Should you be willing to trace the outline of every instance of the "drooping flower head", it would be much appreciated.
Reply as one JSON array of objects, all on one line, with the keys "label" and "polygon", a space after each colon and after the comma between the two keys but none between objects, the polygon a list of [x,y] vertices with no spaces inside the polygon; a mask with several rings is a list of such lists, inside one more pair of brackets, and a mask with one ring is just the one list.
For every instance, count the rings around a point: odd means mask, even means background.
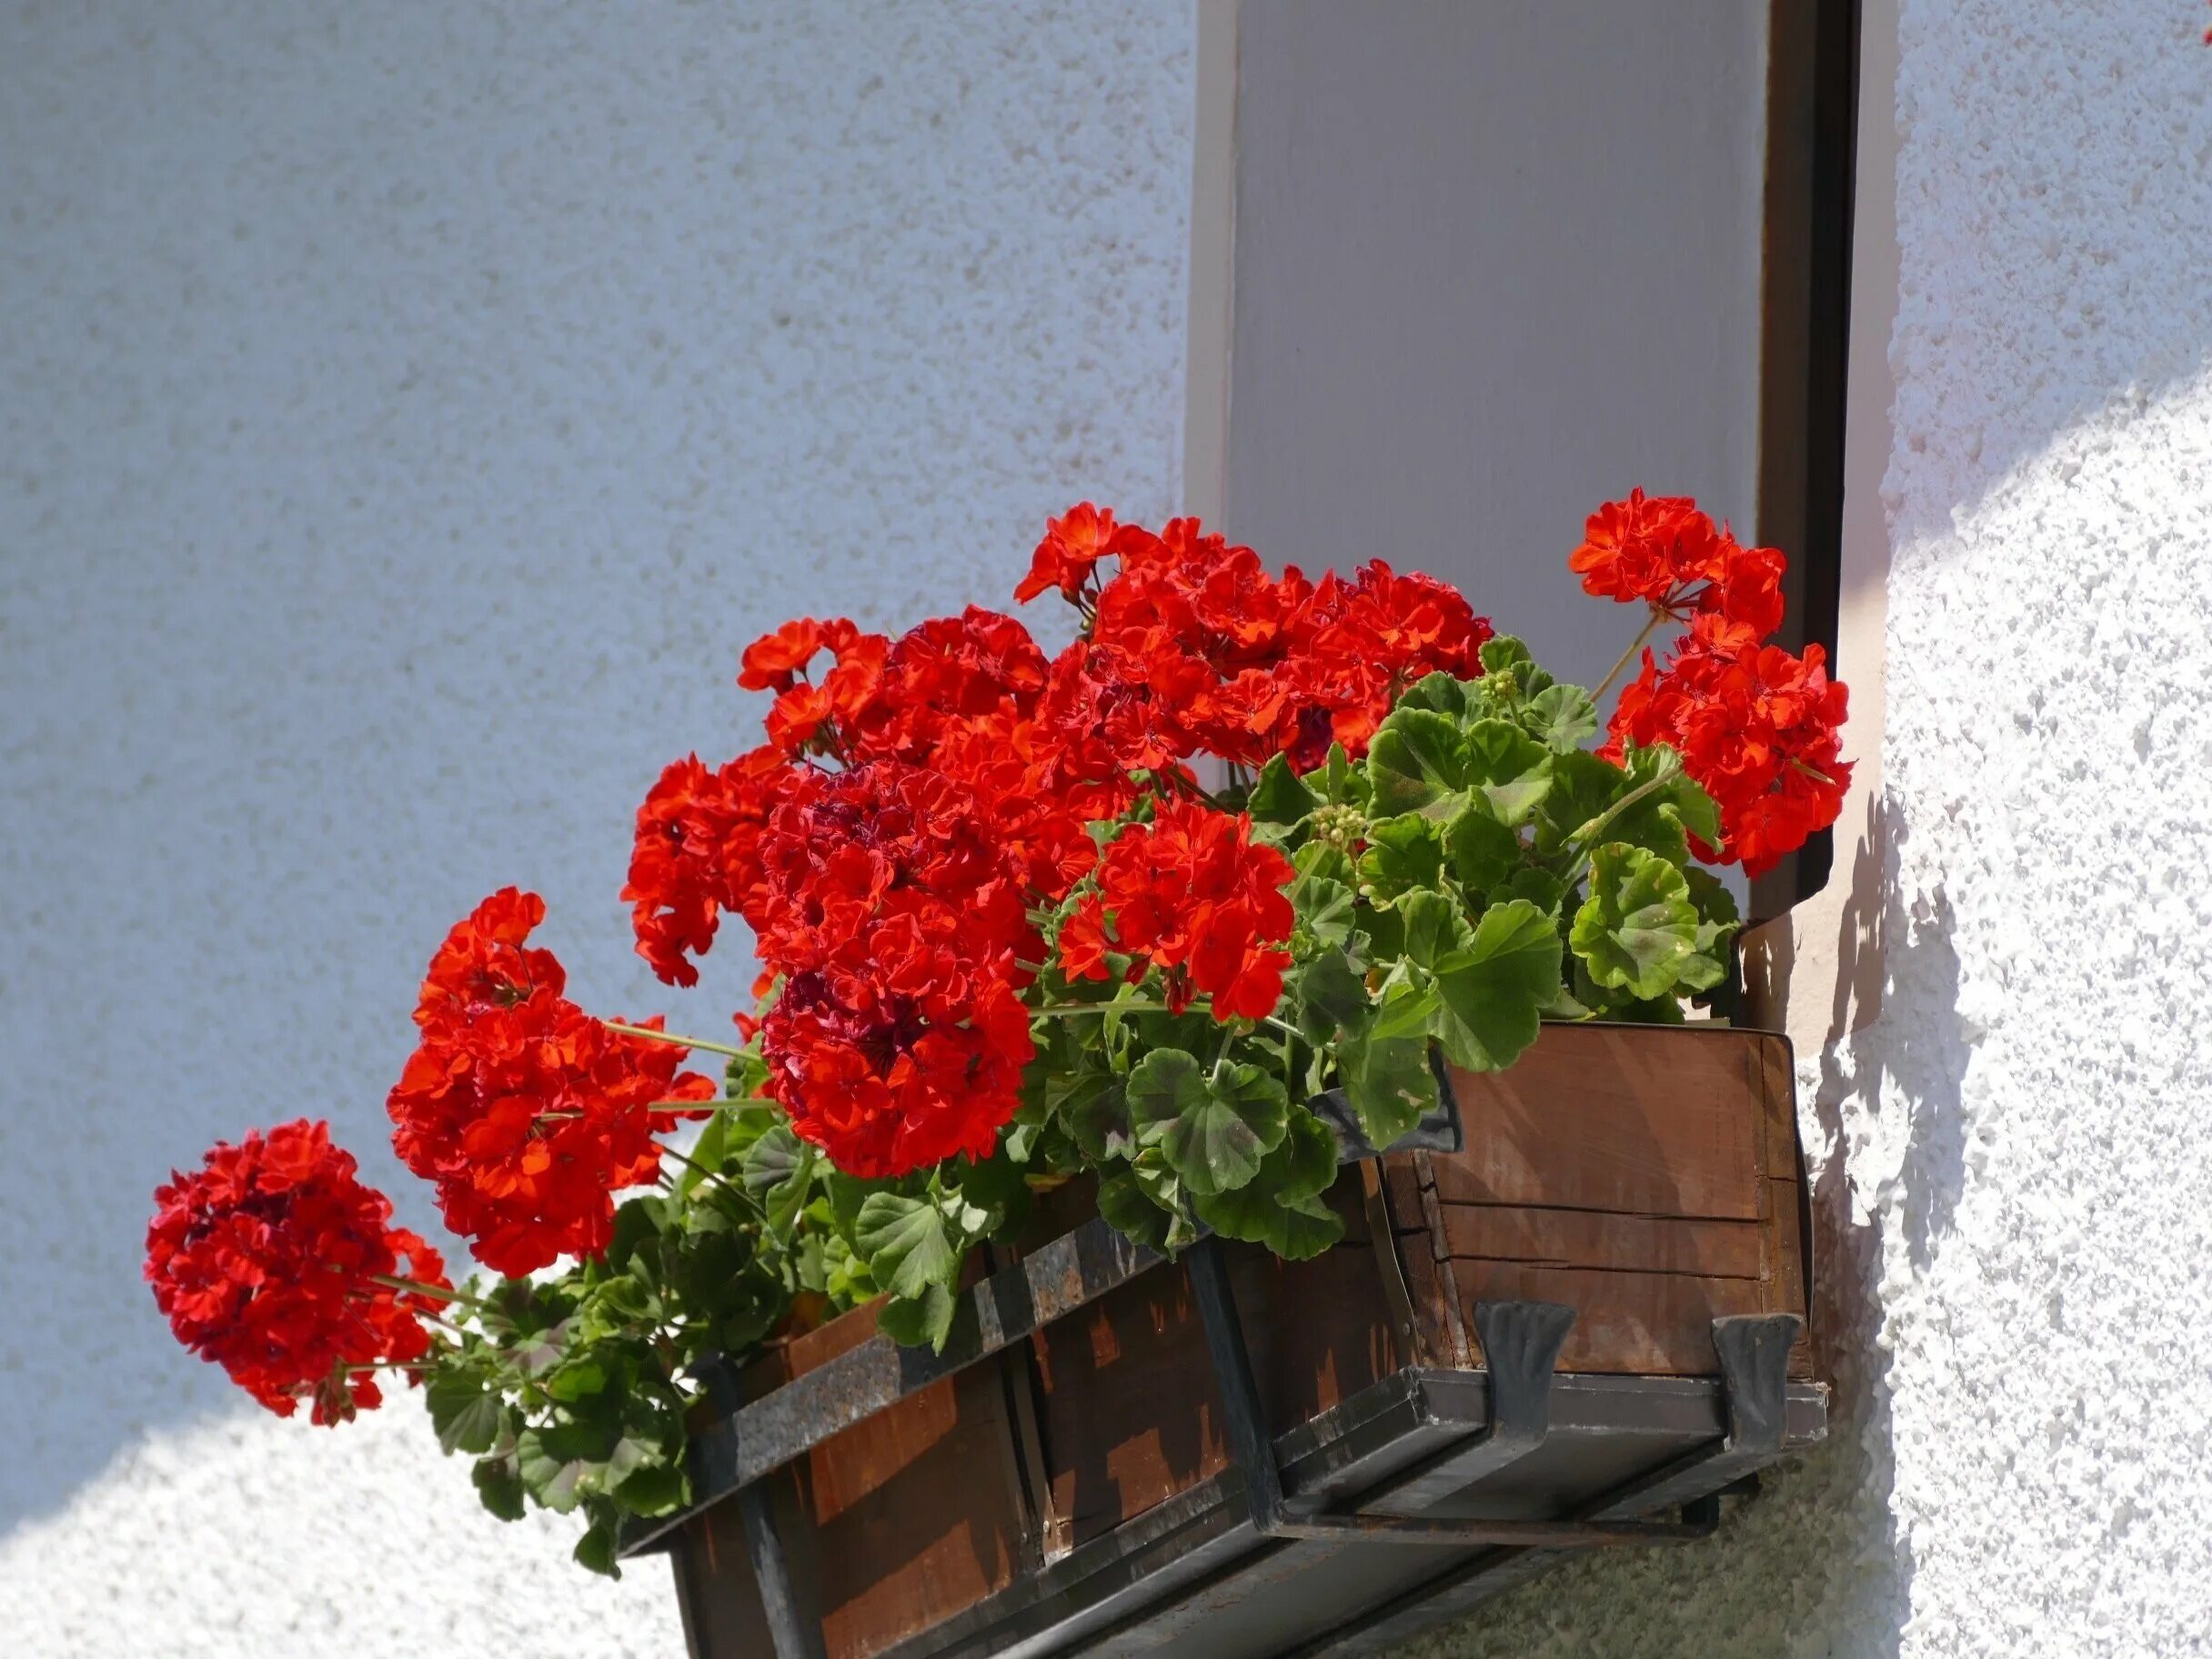
[{"label": "drooping flower head", "polygon": [[196,1171],[177,1172],[155,1192],[156,1209],[147,1232],[144,1275],[179,1342],[216,1364],[269,1410],[289,1417],[304,1396],[317,1424],[333,1424],[381,1403],[374,1372],[349,1369],[422,1361],[431,1349],[431,1335],[417,1315],[436,1310],[438,1300],[378,1282],[387,1277],[447,1289],[441,1259],[417,1233],[390,1226],[390,1202],[356,1179],[356,1160],[331,1143],[327,1122],[301,1120],[212,1149]]},{"label": "drooping flower head", "polygon": [[445,1222],[487,1265],[510,1276],[534,1271],[564,1255],[595,1255],[610,1240],[615,1191],[654,1180],[659,1166],[653,1103],[712,1098],[714,1082],[699,1073],[678,1074],[685,1049],[617,1032],[562,996],[566,976],[550,952],[524,948],[528,934],[545,916],[542,899],[509,888],[489,897],[453,930],[432,960],[415,1014],[421,1036],[387,1101],[397,1151],[413,1172],[435,1182]]}]

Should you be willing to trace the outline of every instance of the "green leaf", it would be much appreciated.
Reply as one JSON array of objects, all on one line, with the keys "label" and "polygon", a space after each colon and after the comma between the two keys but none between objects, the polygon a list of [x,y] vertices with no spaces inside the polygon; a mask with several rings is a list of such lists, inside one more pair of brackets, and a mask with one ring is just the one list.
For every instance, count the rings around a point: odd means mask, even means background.
[{"label": "green leaf", "polygon": [[1399,908],[1404,925],[1404,959],[1420,968],[1433,972],[1441,962],[1472,947],[1472,929],[1459,903],[1441,892],[1423,891],[1406,894]]},{"label": "green leaf", "polygon": [[881,1191],[871,1194],[861,1205],[855,1223],[855,1242],[875,1281],[893,1295],[909,1300],[920,1297],[930,1284],[950,1287],[960,1270],[961,1250],[951,1236],[944,1212],[936,1202]]},{"label": "green leaf", "polygon": [[573,1403],[600,1393],[606,1389],[608,1380],[606,1369],[599,1360],[587,1352],[570,1359],[548,1374],[542,1384],[548,1395],[554,1400]]},{"label": "green leaf", "polygon": [[787,1122],[779,1122],[746,1150],[742,1165],[742,1185],[763,1207],[769,1227],[779,1233],[788,1233],[807,1200],[818,1158],[817,1148],[799,1139]]},{"label": "green leaf", "polygon": [[1081,1152],[1094,1163],[1133,1156],[1137,1146],[1135,1131],[1130,1119],[1123,1080],[1108,1073],[1091,1072],[1074,1078],[1056,1107],[1060,1116]]},{"label": "green leaf", "polygon": [[932,1283],[917,1298],[890,1298],[878,1309],[878,1328],[904,1347],[926,1345],[941,1353],[949,1338],[958,1306],[958,1298],[947,1285]]},{"label": "green leaf", "polygon": [[462,1453],[476,1455],[488,1452],[498,1439],[504,1419],[504,1398],[478,1374],[442,1366],[431,1373],[425,1384],[425,1399],[440,1447],[446,1453]]},{"label": "green leaf", "polygon": [[[1664,744],[1634,749],[1628,756],[1628,771],[1633,788],[1664,774],[1671,779],[1666,787],[1645,799],[1683,828],[1711,845],[1717,845],[1722,834],[1718,807],[1710,795],[1683,771],[1680,755]],[[1631,840],[1634,837],[1609,833],[1613,839]],[[1644,801],[1629,809],[1632,814],[1644,806]]]},{"label": "green leaf", "polygon": [[1628,775],[1623,768],[1585,750],[1553,756],[1553,787],[1535,817],[1535,844],[1539,852],[1548,855],[1563,850],[1576,830],[1584,824],[1604,811],[1628,787]]},{"label": "green leaf", "polygon": [[1466,887],[1483,892],[1505,882],[1520,863],[1523,846],[1515,831],[1493,817],[1485,802],[1473,801],[1446,825],[1442,844],[1456,878]]},{"label": "green leaf", "polygon": [[1369,824],[1369,846],[1359,859],[1358,872],[1362,891],[1374,902],[1386,904],[1411,891],[1434,889],[1440,885],[1443,857],[1433,821],[1415,812],[1376,820]]},{"label": "green leaf", "polygon": [[1325,1192],[1334,1184],[1338,1171],[1336,1141],[1327,1124],[1308,1110],[1301,1106],[1288,1113],[1284,1139],[1263,1161],[1262,1179],[1283,1202],[1293,1202]]},{"label": "green leaf", "polygon": [[1293,1261],[1313,1259],[1339,1242],[1344,1236],[1344,1221],[1329,1206],[1317,1197],[1285,1205],[1279,1212],[1277,1228],[1271,1232],[1266,1243],[1278,1256]]},{"label": "green leaf", "polygon": [[1402,960],[1394,964],[1380,986],[1369,1035],[1379,1040],[1425,1033],[1442,1000],[1431,976],[1410,961]]},{"label": "green leaf", "polygon": [[1678,985],[1683,966],[1695,952],[1699,919],[1682,871],[1645,849],[1611,841],[1594,850],[1590,880],[1590,895],[1577,913],[1570,935],[1571,945],[1596,984],[1644,1000],[1659,998]]},{"label": "green leaf", "polygon": [[1307,1260],[1322,1252],[1343,1238],[1343,1220],[1325,1203],[1312,1197],[1286,1202],[1261,1192],[1257,1181],[1246,1188],[1198,1202],[1199,1217],[1223,1237],[1263,1244],[1285,1260]]},{"label": "green leaf", "polygon": [[1418,811],[1443,817],[1456,809],[1458,791],[1463,787],[1468,761],[1460,722],[1433,709],[1402,705],[1382,722],[1370,749],[1367,764],[1374,812],[1381,817]]},{"label": "green leaf", "polygon": [[1339,1030],[1364,1022],[1371,1004],[1363,980],[1343,950],[1323,950],[1286,976],[1286,992],[1295,1012],[1295,1023],[1317,1047],[1333,1042]]},{"label": "green leaf", "polygon": [[618,1535],[612,1524],[603,1525],[595,1522],[582,1535],[573,1551],[573,1558],[590,1571],[612,1578],[620,1578],[618,1556]]},{"label": "green leaf", "polygon": [[1356,917],[1356,901],[1352,889],[1343,882],[1321,876],[1302,876],[1293,881],[1288,892],[1296,915],[1296,930],[1322,948],[1341,950],[1352,938]]},{"label": "green leaf", "polygon": [[1679,982],[1684,989],[1694,991],[1708,990],[1724,980],[1729,970],[1728,942],[1739,924],[1739,914],[1734,897],[1725,885],[1708,870],[1693,865],[1683,871],[1689,897],[1698,917],[1694,952],[1680,970]]},{"label": "green leaf", "polygon": [[471,1479],[484,1507],[502,1521],[520,1521],[526,1513],[526,1493],[514,1454],[480,1458],[472,1468]]},{"label": "green leaf", "polygon": [[1204,1196],[1246,1184],[1257,1173],[1263,1157],[1280,1143],[1286,1131],[1287,1093],[1281,1081],[1252,1065],[1217,1068],[1210,1074],[1186,1051],[1163,1048],[1146,1054],[1131,1073],[1127,1090],[1131,1116],[1143,1144],[1156,1145],[1192,1196]]},{"label": "green leaf", "polygon": [[1171,1217],[1148,1196],[1133,1171],[1123,1165],[1101,1177],[1096,1202],[1101,1216],[1117,1231],[1132,1241],[1156,1250],[1167,1249]]},{"label": "green leaf", "polygon": [[[1439,1105],[1438,1083],[1429,1059],[1429,1041],[1425,1029],[1415,1035],[1379,1036],[1372,1031],[1347,1033],[1339,1046],[1337,1060],[1341,1086],[1370,1143],[1381,1151],[1406,1134]],[[1436,1013],[1433,993],[1408,989],[1406,997]]]},{"label": "green leaf", "polygon": [[1492,904],[1471,930],[1457,918],[1464,940],[1436,956],[1435,984],[1443,1003],[1431,1027],[1451,1061],[1471,1071],[1501,1070],[1511,1065],[1539,1034],[1541,1010],[1553,1000],[1561,988],[1561,944],[1553,918],[1523,899]]},{"label": "green leaf", "polygon": [[1515,871],[1508,881],[1487,895],[1493,900],[1513,898],[1523,899],[1556,918],[1564,896],[1564,884],[1559,877],[1547,870],[1533,868],[1523,868]]},{"label": "green leaf", "polygon": [[1245,802],[1245,810],[1255,822],[1288,826],[1296,824],[1321,804],[1321,800],[1292,770],[1287,758],[1280,753],[1271,758],[1261,770]]},{"label": "green leaf", "polygon": [[1551,676],[1536,666],[1524,642],[1511,635],[1497,635],[1483,644],[1479,654],[1486,677],[1509,677],[1515,681],[1520,695],[1524,698],[1534,697],[1553,684]]},{"label": "green leaf", "polygon": [[1441,670],[1424,677],[1402,693],[1395,707],[1425,709],[1447,716],[1457,725],[1464,726],[1478,715],[1479,681],[1462,681]]},{"label": "green leaf", "polygon": [[1487,803],[1493,817],[1505,826],[1517,826],[1528,820],[1552,787],[1552,753],[1515,725],[1505,720],[1483,719],[1468,728],[1463,743],[1463,780]]},{"label": "green leaf", "polygon": [[575,1425],[557,1424],[550,1427],[525,1429],[518,1437],[516,1453],[518,1472],[524,1487],[543,1507],[563,1514],[575,1509],[602,1465],[599,1460],[585,1454],[582,1447],[590,1443]]},{"label": "green leaf", "polygon": [[638,1463],[609,1486],[609,1494],[624,1507],[640,1515],[654,1516],[671,1513],[686,1506],[689,1496],[688,1481],[680,1463],[656,1459]]},{"label": "green leaf", "polygon": [[1599,731],[1597,708],[1588,693],[1580,687],[1554,683],[1530,699],[1520,718],[1524,729],[1556,754],[1577,750]]}]

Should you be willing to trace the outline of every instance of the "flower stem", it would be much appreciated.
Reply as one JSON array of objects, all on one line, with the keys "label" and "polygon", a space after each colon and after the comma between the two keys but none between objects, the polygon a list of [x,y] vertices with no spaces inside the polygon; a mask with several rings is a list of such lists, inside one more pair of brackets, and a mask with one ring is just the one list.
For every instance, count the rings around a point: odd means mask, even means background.
[{"label": "flower stem", "polygon": [[672,1148],[663,1146],[660,1150],[667,1155],[740,1198],[747,1196],[741,1188],[729,1181],[719,1172]]},{"label": "flower stem", "polygon": [[437,1301],[461,1305],[475,1311],[482,1311],[486,1304],[464,1292],[392,1275],[372,1273],[366,1276],[369,1282],[395,1290],[424,1296]]},{"label": "flower stem", "polygon": [[1593,703],[1599,703],[1615,679],[1626,668],[1662,621],[1667,619],[1671,613],[1652,603],[1648,618],[1644,626],[1591,693]]},{"label": "flower stem", "polygon": [[1051,1004],[1030,1010],[1032,1017],[1053,1017],[1084,1015],[1100,1015],[1125,1012],[1172,1011],[1165,1002],[1152,1000],[1131,1000],[1091,1004]]},{"label": "flower stem", "polygon": [[745,1051],[737,1047],[613,1021],[600,1021],[605,1028],[620,1034],[668,1044],[717,1053],[734,1058],[745,1058]]},{"label": "flower stem", "polygon": [[781,1111],[782,1103],[768,1097],[725,1097],[694,1101],[667,1101],[651,1102],[645,1108],[649,1113],[676,1114],[696,1111],[745,1113]]}]

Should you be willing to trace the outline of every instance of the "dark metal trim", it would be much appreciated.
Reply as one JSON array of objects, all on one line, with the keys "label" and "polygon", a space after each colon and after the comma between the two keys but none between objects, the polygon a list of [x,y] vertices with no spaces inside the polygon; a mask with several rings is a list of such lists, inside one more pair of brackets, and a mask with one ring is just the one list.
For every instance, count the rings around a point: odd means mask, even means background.
[{"label": "dark metal trim", "polygon": [[[1681,1508],[1686,1524],[1710,1532],[1718,1520],[1717,1496],[1778,1456],[1784,1449],[1790,1394],[1785,1361],[1803,1322],[1794,1314],[1725,1317],[1714,1322],[1714,1342],[1723,1367],[1722,1401],[1727,1431],[1724,1435],[1594,1502],[1574,1517],[1576,1523],[1607,1525],[1666,1508]],[[1564,1558],[1564,1550],[1544,1547],[1489,1551],[1406,1590],[1297,1649],[1291,1659],[1347,1659],[1382,1652],[1424,1630],[1461,1615],[1483,1601],[1544,1571]]]},{"label": "dark metal trim", "polygon": [[[1250,1524],[1260,1538],[1556,1548],[1693,1542],[1710,1534],[1717,1515],[1671,1523],[1634,1520],[1506,1521],[1423,1516],[1371,1506],[1358,1513],[1290,1513],[1221,1245],[1211,1237],[1191,1249],[1187,1265],[1223,1409],[1225,1438],[1244,1485]],[[1453,1448],[1384,1496],[1405,1501],[1407,1492],[1419,1492],[1424,1503],[1457,1489],[1483,1469],[1515,1461],[1541,1444],[1548,1432],[1550,1386],[1556,1357],[1575,1316],[1571,1309],[1548,1302],[1492,1302],[1479,1306],[1475,1314],[1486,1357],[1493,1360],[1490,1425],[1473,1446]],[[1734,1345],[1752,1355],[1745,1363],[1762,1379],[1772,1335],[1744,1332],[1731,1336]],[[1782,1401],[1772,1401],[1774,1446],[1755,1453],[1763,1461],[1779,1451]]]},{"label": "dark metal trim", "polygon": [[1552,1386],[1557,1357],[1576,1316],[1572,1309],[1556,1303],[1514,1302],[1478,1303],[1474,1317],[1488,1371],[1488,1423],[1480,1433],[1393,1478],[1371,1493],[1360,1510],[1368,1515],[1416,1514],[1488,1474],[1526,1457],[1544,1442],[1550,1428]]}]

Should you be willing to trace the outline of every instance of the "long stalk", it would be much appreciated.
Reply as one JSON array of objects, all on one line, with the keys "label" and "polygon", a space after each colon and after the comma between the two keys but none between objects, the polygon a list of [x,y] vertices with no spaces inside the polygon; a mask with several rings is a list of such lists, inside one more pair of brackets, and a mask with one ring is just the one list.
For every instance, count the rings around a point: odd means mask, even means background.
[{"label": "long stalk", "polygon": [[486,1305],[478,1299],[460,1292],[392,1275],[372,1273],[366,1276],[370,1282],[397,1291],[421,1295],[436,1301],[465,1306],[474,1311],[482,1312]]},{"label": "long stalk", "polygon": [[1644,626],[1591,693],[1593,703],[1599,703],[1615,679],[1629,664],[1663,620],[1667,620],[1672,614],[1654,604],[1650,607],[1650,615]]},{"label": "long stalk", "polygon": [[600,1021],[604,1027],[620,1034],[654,1041],[720,1054],[733,1058],[745,1058],[745,1050],[733,1046],[613,1021]]}]

